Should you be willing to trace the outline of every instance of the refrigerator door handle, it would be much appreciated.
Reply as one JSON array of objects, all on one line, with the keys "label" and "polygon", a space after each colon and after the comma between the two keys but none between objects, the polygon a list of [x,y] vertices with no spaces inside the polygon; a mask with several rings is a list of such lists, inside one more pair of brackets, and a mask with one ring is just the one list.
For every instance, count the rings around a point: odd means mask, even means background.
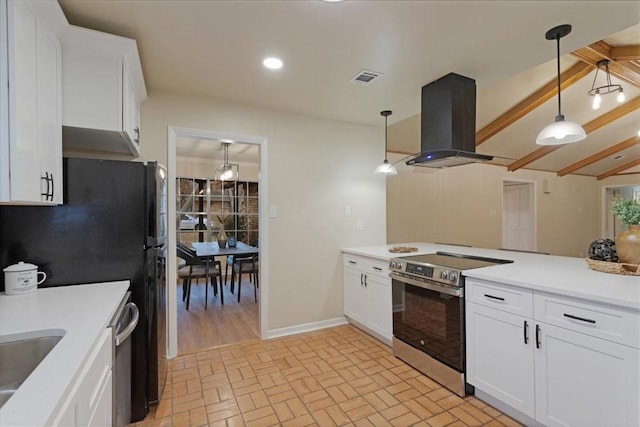
[{"label": "refrigerator door handle", "polygon": [[132,318],[130,322],[124,329],[121,333],[117,334],[115,338],[115,344],[117,348],[122,343],[130,336],[137,325],[139,320],[139,311],[137,306],[132,302],[130,302],[124,307],[132,312]]}]

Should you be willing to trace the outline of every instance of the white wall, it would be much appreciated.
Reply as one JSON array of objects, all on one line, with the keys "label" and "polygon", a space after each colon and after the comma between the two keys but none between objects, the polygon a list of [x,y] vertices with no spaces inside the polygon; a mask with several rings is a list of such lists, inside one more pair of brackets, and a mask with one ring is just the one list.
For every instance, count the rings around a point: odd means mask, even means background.
[{"label": "white wall", "polygon": [[[537,249],[554,255],[585,256],[589,243],[599,237],[599,194],[595,178],[573,175],[558,177],[553,173],[528,170],[509,172],[505,167],[482,164],[473,164],[453,168],[437,169],[400,166],[398,175],[387,178],[387,195],[388,241],[393,243],[417,241],[458,243],[481,247],[494,248],[502,246],[502,180],[527,180],[536,182]],[[548,180],[550,193],[546,194],[542,191],[542,179]],[[392,154],[394,161],[402,156]]]},{"label": "white wall", "polygon": [[[181,96],[154,92],[142,105],[141,142],[142,159],[167,163],[167,126],[173,126],[266,137],[268,141],[268,205],[277,206],[278,216],[267,221],[269,244],[261,249],[269,251],[269,308],[267,329],[271,330],[342,317],[342,289],[340,248],[385,243],[385,178],[372,173],[382,158],[384,148],[384,132],[378,128],[248,107],[213,98]],[[356,219],[363,219],[365,231],[356,231]],[[345,203],[351,204],[352,217],[344,217]]]}]

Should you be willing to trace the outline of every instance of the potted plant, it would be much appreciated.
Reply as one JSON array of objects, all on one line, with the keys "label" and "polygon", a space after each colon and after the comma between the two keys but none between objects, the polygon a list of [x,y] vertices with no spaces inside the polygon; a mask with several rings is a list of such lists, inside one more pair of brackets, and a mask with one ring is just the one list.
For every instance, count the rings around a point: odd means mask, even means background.
[{"label": "potted plant", "polygon": [[640,264],[640,201],[622,198],[615,198],[611,204],[611,212],[619,218],[620,222],[628,226],[628,230],[616,236],[616,251],[620,262],[635,264]]}]

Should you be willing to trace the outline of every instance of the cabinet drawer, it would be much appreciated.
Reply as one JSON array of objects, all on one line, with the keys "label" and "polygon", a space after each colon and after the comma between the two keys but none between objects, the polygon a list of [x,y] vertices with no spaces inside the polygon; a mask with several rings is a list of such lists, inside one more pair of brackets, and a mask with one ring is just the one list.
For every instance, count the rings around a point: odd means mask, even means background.
[{"label": "cabinet drawer", "polygon": [[640,313],[601,304],[549,295],[536,293],[534,297],[535,320],[571,330],[633,347],[640,348]]},{"label": "cabinet drawer", "polygon": [[366,264],[366,258],[361,257],[347,254],[343,254],[343,266],[348,267],[360,269],[364,268],[365,262]]},{"label": "cabinet drawer", "polygon": [[486,282],[467,278],[465,282],[465,293],[467,301],[526,317],[533,317],[533,291],[490,282]]},{"label": "cabinet drawer", "polygon": [[387,280],[388,280],[390,286],[391,279],[389,277],[389,273],[388,262],[384,261],[371,259],[366,262],[365,265],[366,269],[364,270],[366,274],[371,274]]}]

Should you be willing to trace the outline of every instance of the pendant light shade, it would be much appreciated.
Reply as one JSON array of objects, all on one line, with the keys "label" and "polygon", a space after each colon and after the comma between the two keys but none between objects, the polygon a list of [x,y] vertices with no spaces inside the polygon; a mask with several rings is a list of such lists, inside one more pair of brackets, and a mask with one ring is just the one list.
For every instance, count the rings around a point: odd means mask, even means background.
[{"label": "pendant light shade", "polygon": [[393,165],[388,162],[387,157],[387,117],[393,113],[389,110],[383,110],[380,114],[385,117],[385,158],[382,164],[376,167],[375,174],[392,175],[397,175],[397,170]]},{"label": "pendant light shade", "polygon": [[566,121],[561,112],[561,92],[560,69],[560,39],[571,32],[571,26],[565,24],[553,28],[548,31],[545,36],[547,40],[556,40],[557,44],[557,83],[558,105],[558,113],[553,123],[545,127],[538,135],[536,139],[536,144],[541,145],[558,145],[576,142],[586,138],[586,134],[583,128],[579,125],[570,121]]},{"label": "pendant light shade", "polygon": [[231,142],[222,142],[223,147],[224,151],[224,160],[223,164],[218,167],[215,172],[215,180],[224,181],[235,181],[238,179],[239,171],[239,166],[236,164],[230,164],[228,161],[228,148]]}]

